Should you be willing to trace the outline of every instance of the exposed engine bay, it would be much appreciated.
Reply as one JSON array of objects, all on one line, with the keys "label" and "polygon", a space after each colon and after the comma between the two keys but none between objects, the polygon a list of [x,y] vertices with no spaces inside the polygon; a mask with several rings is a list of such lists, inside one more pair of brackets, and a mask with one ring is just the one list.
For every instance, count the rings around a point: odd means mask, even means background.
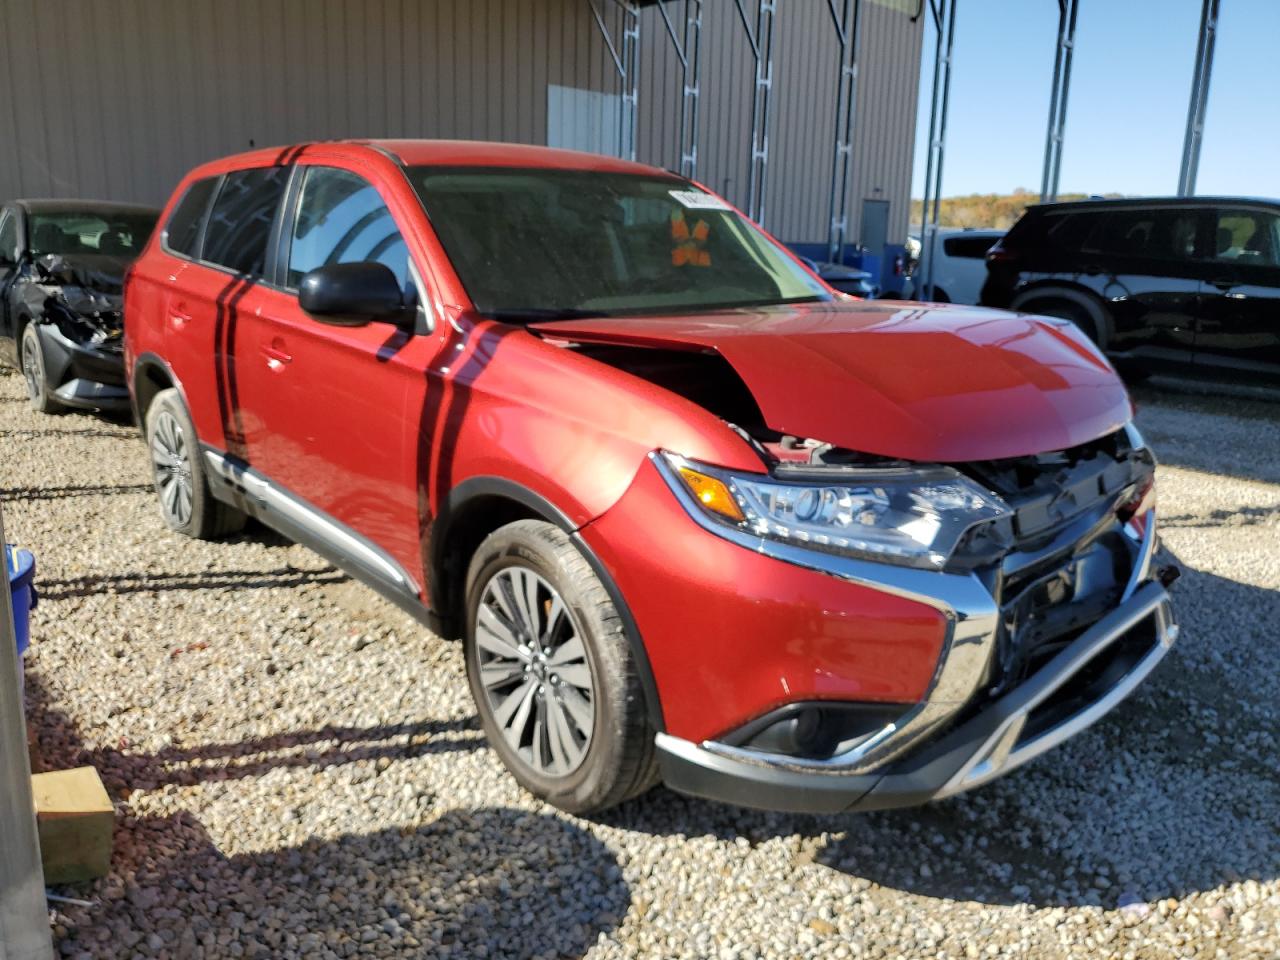
[{"label": "exposed engine bay", "polygon": [[123,325],[122,312],[122,276],[118,270],[79,262],[56,253],[37,258],[32,265],[30,275],[21,283],[19,294],[30,310],[33,320],[54,325],[63,337],[77,344],[94,347],[110,352],[119,352],[122,348]]},{"label": "exposed engine bay", "polygon": [[1000,636],[984,695],[996,697],[1024,679],[1119,602],[1133,565],[1136,545],[1124,528],[1148,502],[1156,466],[1148,449],[1135,447],[1124,428],[1068,449],[997,460],[919,463],[843,448],[816,438],[786,435],[769,427],[747,384],[718,352],[578,342],[572,349],[680,395],[721,418],[753,447],[776,480],[865,484],[868,469],[946,468],[962,474],[996,495],[1010,508],[1006,516],[971,527],[947,563],[947,572],[976,574],[990,591],[1001,611]]}]

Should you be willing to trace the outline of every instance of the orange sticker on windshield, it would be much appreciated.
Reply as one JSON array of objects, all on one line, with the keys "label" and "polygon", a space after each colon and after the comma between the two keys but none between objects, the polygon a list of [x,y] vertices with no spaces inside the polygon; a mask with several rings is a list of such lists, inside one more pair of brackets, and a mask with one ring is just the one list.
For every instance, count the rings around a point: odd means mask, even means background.
[{"label": "orange sticker on windshield", "polygon": [[672,251],[672,266],[692,265],[702,267],[709,267],[712,263],[710,253],[705,247],[710,231],[710,226],[706,221],[698,220],[691,230],[682,210],[675,210],[671,217],[671,235],[674,245]]}]

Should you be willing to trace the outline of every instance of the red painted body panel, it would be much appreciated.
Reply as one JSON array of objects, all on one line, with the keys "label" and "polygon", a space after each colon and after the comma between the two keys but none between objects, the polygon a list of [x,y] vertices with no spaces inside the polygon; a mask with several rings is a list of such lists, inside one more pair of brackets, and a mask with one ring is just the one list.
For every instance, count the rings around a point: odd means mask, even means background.
[{"label": "red painted body panel", "polygon": [[708,534],[677,504],[652,463],[646,463],[621,501],[580,533],[608,568],[628,602],[655,673],[669,733],[696,742],[721,734],[777,706],[796,700],[832,699],[910,703],[923,697],[931,680],[945,631],[944,617],[932,607],[769,558]]},{"label": "red painted body panel", "polygon": [[[283,163],[339,165],[369,179],[391,209],[426,288],[420,292],[436,321],[433,333],[413,336],[384,323],[345,329],[321,324],[301,312],[293,295],[164,253],[157,234],[135,267],[126,292],[128,363],[149,352],[165,359],[184,394],[202,441],[241,457],[281,485],[384,548],[427,590],[423,544],[448,492],[472,477],[499,477],[523,486],[555,506],[599,556],[633,613],[651,661],[669,731],[696,742],[791,700],[816,698],[911,702],[923,697],[936,667],[945,624],[934,608],[755,554],[703,530],[688,516],[645,457],[658,448],[741,471],[763,471],[761,460],[728,425],[690,401],[566,348],[575,339],[718,351],[740,372],[773,428],[874,453],[930,461],[998,458],[1067,447],[1117,428],[1129,417],[1128,399],[1109,365],[1084,341],[1052,323],[990,311],[849,303],[665,318],[622,318],[541,325],[549,336],[477,318],[402,169],[385,154],[356,142],[258,151],[205,164],[182,181],[162,221],[190,182],[233,169]],[[409,164],[537,166],[652,173],[652,168],[592,155],[508,145],[390,141],[379,144]]]},{"label": "red painted body panel", "polygon": [[562,321],[536,325],[550,336],[587,341],[716,350],[739,372],[757,401],[768,425],[779,431],[866,452],[908,460],[954,462],[1014,457],[1075,446],[1119,429],[1133,415],[1127,393],[1109,363],[1083,337],[1054,321],[984,309],[880,302],[847,302],[675,317],[634,317]]}]

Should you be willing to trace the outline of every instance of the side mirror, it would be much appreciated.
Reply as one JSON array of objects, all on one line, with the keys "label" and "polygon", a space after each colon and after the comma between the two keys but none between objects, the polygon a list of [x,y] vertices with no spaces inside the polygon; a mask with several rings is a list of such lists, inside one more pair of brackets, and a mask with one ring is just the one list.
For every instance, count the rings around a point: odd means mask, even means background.
[{"label": "side mirror", "polygon": [[374,320],[399,321],[405,314],[405,305],[400,285],[392,271],[383,264],[375,262],[356,262],[330,265],[316,269],[304,275],[299,285],[299,306],[321,322],[342,326],[362,326]]}]

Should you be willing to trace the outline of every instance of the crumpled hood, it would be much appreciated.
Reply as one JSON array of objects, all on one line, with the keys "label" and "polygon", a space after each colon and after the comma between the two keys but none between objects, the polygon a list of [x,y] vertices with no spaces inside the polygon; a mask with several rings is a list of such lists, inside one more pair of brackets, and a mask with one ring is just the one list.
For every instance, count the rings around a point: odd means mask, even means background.
[{"label": "crumpled hood", "polygon": [[83,254],[49,254],[36,259],[36,263],[41,275],[41,282],[48,284],[74,285],[102,293],[116,295],[121,294],[124,275],[133,258],[107,254]]},{"label": "crumpled hood", "polygon": [[549,338],[672,349],[715,350],[729,362],[751,391],[770,429],[872,454],[917,461],[954,462],[1008,458],[1068,448],[1098,438],[1121,427],[1132,415],[1131,402],[1113,368],[1079,332],[1063,321],[982,308],[878,301],[825,303],[669,317],[657,316],[568,320],[533,324],[532,328]]}]

